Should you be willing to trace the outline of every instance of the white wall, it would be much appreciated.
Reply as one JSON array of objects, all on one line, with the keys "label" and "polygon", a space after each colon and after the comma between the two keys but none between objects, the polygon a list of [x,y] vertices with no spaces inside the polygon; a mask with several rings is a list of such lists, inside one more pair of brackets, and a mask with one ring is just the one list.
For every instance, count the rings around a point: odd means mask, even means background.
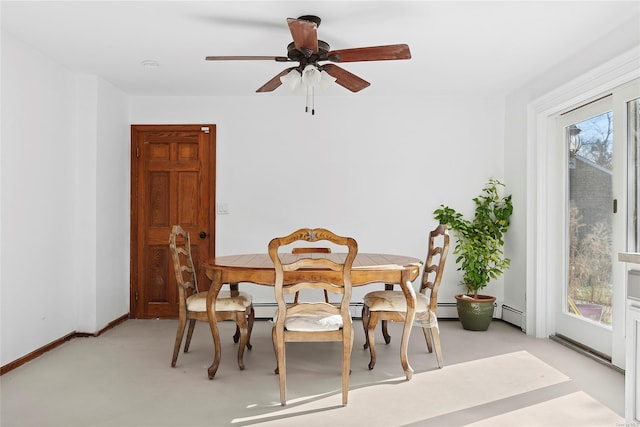
[{"label": "white wall", "polygon": [[[257,94],[241,98],[180,97],[132,97],[132,122],[136,124],[210,123],[217,124],[217,200],[228,203],[229,214],[217,216],[216,255],[264,252],[270,239],[302,227],[322,226],[357,238],[360,252],[398,253],[425,259],[428,231],[437,225],[431,212],[442,202],[469,212],[473,209],[472,200],[489,177],[503,177],[503,101],[498,98],[418,97],[374,98],[363,96],[316,97],[316,116],[304,114],[304,97]],[[439,295],[440,302],[454,302],[453,295],[461,291],[455,258],[451,256]],[[272,290],[251,285],[251,292],[264,296],[264,300],[272,300]],[[501,286],[498,282],[487,290],[501,299]]]},{"label": "white wall", "polygon": [[113,320],[129,312],[130,218],[130,99],[120,90],[104,80],[98,80],[98,87],[97,155],[96,184],[96,253],[96,302],[97,306],[95,331],[100,329]]},{"label": "white wall", "polygon": [[128,243],[129,239],[128,202],[128,97],[105,81],[86,76],[78,76],[3,31],[2,36],[2,135],[1,184],[2,212],[0,229],[1,251],[1,331],[0,366],[13,361],[72,332],[96,332],[112,320],[128,312]]},{"label": "white wall", "polygon": [[76,143],[73,156],[75,173],[74,200],[79,201],[74,208],[74,216],[73,243],[75,263],[73,270],[77,287],[74,295],[78,310],[76,328],[82,331],[93,331],[96,324],[96,269],[97,255],[95,250],[96,246],[96,235],[94,231],[96,227],[96,177],[95,172],[97,168],[97,122],[98,118],[97,103],[97,91],[98,81],[97,77],[88,75],[81,75],[76,77],[75,123],[76,133],[75,137]]},{"label": "white wall", "polygon": [[73,237],[75,171],[74,80],[70,73],[3,32],[2,37],[2,161],[1,165],[2,183],[2,239],[1,364],[9,362],[75,330],[76,310],[73,297],[76,286],[72,265],[73,248],[68,244]]}]

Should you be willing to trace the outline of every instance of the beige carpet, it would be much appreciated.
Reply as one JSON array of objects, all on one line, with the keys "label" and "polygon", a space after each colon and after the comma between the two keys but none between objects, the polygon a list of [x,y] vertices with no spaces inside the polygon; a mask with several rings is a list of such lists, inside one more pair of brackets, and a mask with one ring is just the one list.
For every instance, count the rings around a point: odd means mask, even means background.
[{"label": "beige carpet", "polygon": [[[568,377],[525,351],[511,353],[449,366],[442,369],[417,374],[408,383],[402,378],[372,387],[352,389],[349,394],[349,411],[363,414],[363,419],[346,420],[341,416],[340,395],[336,394],[322,398],[310,395],[307,404],[299,400],[290,406],[262,417],[236,419],[232,422],[242,425],[279,426],[360,426],[366,418],[366,426],[389,426],[420,425],[439,416],[487,404],[570,380]],[[585,425],[585,418],[607,422],[611,425],[624,421],[610,410],[583,393],[572,395],[489,419],[475,425],[489,426],[500,425],[510,426],[537,425],[544,426],[563,425],[572,426]],[[393,411],[396,402],[414,402],[420,411]]]},{"label": "beige carpet", "polygon": [[624,419],[585,393],[580,391],[545,402],[467,425],[471,427],[502,427],[525,426],[538,426],[542,427],[562,425],[588,427],[621,426],[625,425]]},{"label": "beige carpet", "polygon": [[231,321],[220,325],[223,337],[221,366],[213,382],[207,379],[206,370],[212,359],[212,340],[207,325],[199,324],[189,354],[181,353],[176,368],[169,367],[177,322],[168,320],[130,320],[96,338],[77,338],[0,377],[0,427],[125,427],[314,426],[412,426],[518,425],[569,426],[599,425],[612,427],[623,422],[624,376],[555,342],[528,337],[517,329],[501,322],[494,322],[489,331],[481,333],[465,331],[454,321],[441,323],[441,337],[446,367],[438,369],[434,354],[427,354],[421,330],[415,330],[409,345],[410,360],[415,372],[411,381],[406,382],[399,360],[400,323],[389,325],[393,338],[390,345],[378,345],[378,360],[374,370],[368,370],[369,353],[361,347],[364,340],[362,328],[356,328],[356,343],[353,353],[348,407],[340,406],[340,345],[336,343],[291,343],[288,348],[288,406],[280,406],[271,335],[271,323],[264,321],[256,322],[252,336],[253,350],[245,353],[245,371],[238,370],[235,359],[238,346],[230,339],[236,329]]}]

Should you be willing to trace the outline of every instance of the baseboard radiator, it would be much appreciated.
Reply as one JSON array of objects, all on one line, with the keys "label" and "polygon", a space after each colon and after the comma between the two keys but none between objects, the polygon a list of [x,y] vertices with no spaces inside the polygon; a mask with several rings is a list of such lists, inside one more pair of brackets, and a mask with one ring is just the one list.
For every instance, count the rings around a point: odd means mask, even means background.
[{"label": "baseboard radiator", "polygon": [[526,332],[524,317],[524,313],[521,311],[506,305],[501,305],[501,319],[506,322],[514,325],[520,328],[524,332]]},{"label": "baseboard radiator", "polygon": [[[524,329],[523,313],[520,311],[505,305],[496,304],[493,318],[500,319]],[[277,307],[276,303],[254,303],[255,317],[259,319],[271,319]],[[440,303],[438,306],[438,319],[458,319],[456,303]],[[355,318],[361,318],[363,303],[350,303],[351,314]]]}]

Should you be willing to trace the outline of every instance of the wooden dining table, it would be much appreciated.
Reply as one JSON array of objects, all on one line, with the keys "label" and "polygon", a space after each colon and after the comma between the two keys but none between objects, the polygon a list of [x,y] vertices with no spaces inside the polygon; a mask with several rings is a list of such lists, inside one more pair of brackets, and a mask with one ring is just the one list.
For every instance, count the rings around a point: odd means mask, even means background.
[{"label": "wooden dining table", "polygon": [[[371,253],[358,253],[352,268],[352,286],[360,286],[376,283],[388,285],[399,285],[407,300],[407,313],[400,346],[400,359],[407,380],[411,379],[413,372],[407,357],[408,342],[415,315],[416,297],[412,282],[418,277],[420,268],[423,262],[419,259],[407,256]],[[232,292],[237,292],[239,283],[245,282],[274,287],[275,275],[275,266],[267,253],[257,253],[216,257],[205,262],[201,265],[211,282],[207,302],[207,307],[209,322],[214,343],[214,360],[208,371],[209,379],[213,379],[220,364],[221,354],[220,338],[216,319],[214,302],[224,284],[229,284]],[[295,275],[288,275],[286,283],[294,283],[311,278],[316,279],[322,277],[335,279],[341,273],[320,268],[301,271]],[[347,255],[343,253],[327,253],[325,254],[314,254],[314,257],[324,257],[340,261]],[[309,255],[297,254],[285,254],[286,257],[304,257]],[[241,343],[247,341],[240,339]]]}]

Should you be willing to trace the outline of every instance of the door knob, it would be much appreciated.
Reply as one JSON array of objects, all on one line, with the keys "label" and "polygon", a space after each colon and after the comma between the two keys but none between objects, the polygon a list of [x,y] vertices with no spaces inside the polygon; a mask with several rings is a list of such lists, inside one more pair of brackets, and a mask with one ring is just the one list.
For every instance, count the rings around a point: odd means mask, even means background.
[{"label": "door knob", "polygon": [[199,236],[201,239],[205,239],[207,237],[207,233],[203,231],[202,230],[199,234]]}]

